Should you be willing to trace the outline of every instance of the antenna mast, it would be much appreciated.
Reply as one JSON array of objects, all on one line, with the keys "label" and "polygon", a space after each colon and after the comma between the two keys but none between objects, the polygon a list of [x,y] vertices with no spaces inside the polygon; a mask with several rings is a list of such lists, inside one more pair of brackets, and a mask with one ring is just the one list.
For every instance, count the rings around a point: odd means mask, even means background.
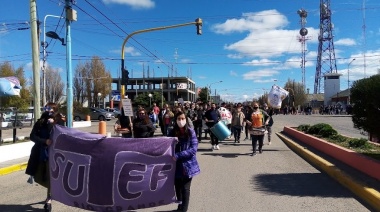
[{"label": "antenna mast", "polygon": [[333,25],[331,21],[331,17],[330,0],[320,0],[320,30],[318,38],[319,42],[318,50],[317,63],[315,77],[314,90],[314,94],[321,93],[321,83],[323,75],[327,73],[337,73],[336,61],[333,40],[333,36],[332,32],[333,28]]},{"label": "antenna mast", "polygon": [[298,38],[299,42],[301,42],[301,49],[302,47],[301,53],[302,51],[301,64],[302,80],[302,84],[304,87],[304,88],[306,87],[305,82],[305,72],[306,54],[306,40],[308,40],[309,39],[305,36],[308,34],[308,30],[305,28],[306,24],[307,11],[303,9],[301,9],[297,11],[301,19],[300,22],[301,24],[301,28],[299,32],[300,36]]}]

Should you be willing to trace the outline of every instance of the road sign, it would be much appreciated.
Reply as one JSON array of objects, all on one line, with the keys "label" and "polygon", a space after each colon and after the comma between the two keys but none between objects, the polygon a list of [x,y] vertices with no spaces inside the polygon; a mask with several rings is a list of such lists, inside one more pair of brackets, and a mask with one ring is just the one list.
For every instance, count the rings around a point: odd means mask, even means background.
[{"label": "road sign", "polygon": [[112,90],[111,94],[114,96],[116,95],[120,95],[120,91],[118,90]]},{"label": "road sign", "polygon": [[131,99],[122,99],[122,105],[124,112],[125,116],[134,116],[133,114],[133,110],[131,102]]}]

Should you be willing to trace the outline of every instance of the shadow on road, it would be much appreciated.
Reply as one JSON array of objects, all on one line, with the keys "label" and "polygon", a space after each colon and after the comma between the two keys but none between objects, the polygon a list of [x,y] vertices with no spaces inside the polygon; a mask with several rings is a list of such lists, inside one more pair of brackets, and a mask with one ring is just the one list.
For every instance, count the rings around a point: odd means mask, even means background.
[{"label": "shadow on road", "polygon": [[251,180],[252,188],[255,191],[260,191],[268,193],[268,194],[296,196],[309,196],[313,197],[317,196],[322,197],[343,197],[352,198],[352,194],[347,190],[338,185],[324,174],[320,173],[289,173],[287,174],[261,174],[253,176]]},{"label": "shadow on road", "polygon": [[[0,205],[0,211],[5,212],[25,211],[34,211],[32,212],[39,211],[46,211],[43,209],[44,201],[42,201],[40,202],[24,205]],[[37,205],[39,205],[35,207],[31,207],[34,206]]]}]

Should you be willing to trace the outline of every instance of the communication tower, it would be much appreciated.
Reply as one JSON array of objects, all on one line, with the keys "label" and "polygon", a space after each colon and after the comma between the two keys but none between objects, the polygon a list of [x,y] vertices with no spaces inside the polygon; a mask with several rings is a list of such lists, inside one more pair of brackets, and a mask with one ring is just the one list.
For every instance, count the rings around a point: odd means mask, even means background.
[{"label": "communication tower", "polygon": [[305,28],[306,24],[307,11],[303,9],[301,9],[297,11],[301,19],[300,24],[301,22],[301,28],[299,32],[300,36],[299,35],[298,39],[301,44],[302,51],[301,64],[302,80],[302,84],[305,88],[305,72],[306,54],[306,40],[308,40],[309,39],[305,36],[308,34],[308,30]]},{"label": "communication tower", "polygon": [[319,42],[318,51],[316,70],[315,77],[314,89],[314,93],[316,94],[321,92],[321,82],[325,74],[333,73],[337,73],[336,61],[333,40],[333,35],[332,33],[333,29],[333,25],[331,21],[331,17],[330,0],[320,0],[320,31],[318,37]]}]

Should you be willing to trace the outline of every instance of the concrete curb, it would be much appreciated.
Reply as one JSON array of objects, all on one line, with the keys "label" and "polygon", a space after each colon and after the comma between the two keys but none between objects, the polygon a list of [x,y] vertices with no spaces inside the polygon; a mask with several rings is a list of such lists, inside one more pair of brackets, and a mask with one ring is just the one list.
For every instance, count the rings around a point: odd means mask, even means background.
[{"label": "concrete curb", "polygon": [[27,162],[22,163],[18,164],[3,168],[0,168],[0,176],[6,175],[11,173],[13,172],[25,170],[27,166]]},{"label": "concrete curb", "polygon": [[380,192],[372,188],[367,187],[360,182],[355,181],[354,179],[338,168],[333,164],[329,162],[308,150],[296,143],[290,139],[279,133],[275,133],[279,138],[295,152],[303,157],[308,161],[314,165],[325,171],[328,175],[336,180],[341,184],[350,190],[356,195],[373,207],[376,211],[380,211]]}]

